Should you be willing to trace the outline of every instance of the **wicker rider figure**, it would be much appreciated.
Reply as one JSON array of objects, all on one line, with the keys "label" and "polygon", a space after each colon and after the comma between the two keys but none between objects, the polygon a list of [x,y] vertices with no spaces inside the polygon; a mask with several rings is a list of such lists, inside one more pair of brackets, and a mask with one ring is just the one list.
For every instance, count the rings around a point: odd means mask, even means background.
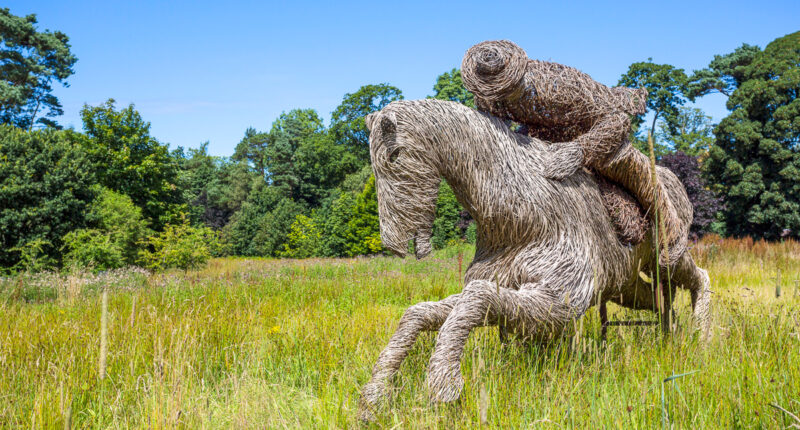
[{"label": "wicker rider figure", "polygon": [[552,158],[545,175],[553,179],[562,179],[585,167],[630,192],[652,217],[658,211],[663,221],[664,232],[659,234],[660,262],[674,264],[686,250],[687,232],[683,231],[675,210],[661,184],[654,184],[648,157],[631,146],[628,140],[631,124],[631,116],[645,114],[647,90],[621,87],[610,88],[593,80],[590,76],[576,69],[556,63],[529,59],[520,47],[510,41],[486,41],[471,47],[465,55],[462,65],[462,77],[466,88],[474,94],[477,108],[498,117],[516,121],[529,136],[552,142],[550,154]]}]

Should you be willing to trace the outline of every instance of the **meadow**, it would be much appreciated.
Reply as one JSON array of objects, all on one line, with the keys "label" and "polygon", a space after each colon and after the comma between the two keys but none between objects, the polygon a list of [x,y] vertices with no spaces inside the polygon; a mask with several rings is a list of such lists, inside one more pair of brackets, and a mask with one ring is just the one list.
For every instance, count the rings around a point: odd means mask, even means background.
[{"label": "meadow", "polygon": [[[135,268],[98,274],[26,274],[0,279],[0,428],[111,428],[356,428],[359,390],[407,306],[423,300],[437,300],[461,290],[460,278],[475,249],[467,245],[446,248],[421,261],[391,257],[292,260],[215,258],[203,270],[151,273]],[[771,243],[707,237],[691,249],[698,264],[711,272],[714,337],[705,347],[691,326],[688,293],[681,292],[677,301],[678,330],[664,339],[656,327],[611,327],[606,342],[602,343],[596,306],[572,327],[573,335],[545,347],[513,342],[501,345],[496,328],[477,329],[470,337],[462,367],[466,385],[459,402],[435,406],[428,402],[425,371],[436,333],[423,334],[396,377],[391,401],[371,428],[479,427],[510,428],[781,428],[800,424],[800,386],[800,242]],[[108,291],[108,353],[105,379],[99,379],[102,293]],[[611,319],[654,319],[653,313],[628,311],[611,305]],[[776,296],[778,269],[782,294]]]}]

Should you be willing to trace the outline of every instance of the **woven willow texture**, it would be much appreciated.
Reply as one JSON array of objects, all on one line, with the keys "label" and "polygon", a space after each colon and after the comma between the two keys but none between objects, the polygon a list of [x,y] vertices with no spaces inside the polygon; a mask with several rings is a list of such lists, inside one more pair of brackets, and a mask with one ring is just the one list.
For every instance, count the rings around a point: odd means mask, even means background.
[{"label": "woven willow texture", "polygon": [[[576,165],[563,167],[562,160],[570,156],[556,156],[552,165],[564,170],[548,173],[548,177],[561,178],[569,175],[581,165],[585,166],[634,195],[638,202],[653,216],[657,207],[664,221],[666,231],[662,236],[662,255],[670,255],[673,265],[686,250],[688,231],[683,230],[675,208],[662,184],[653,184],[648,159],[628,143],[631,115],[645,114],[647,91],[622,87],[610,88],[593,80],[590,76],[578,70],[561,64],[530,59],[520,47],[509,41],[486,41],[471,47],[465,55],[462,64],[462,75],[465,86],[474,93],[477,109],[521,124],[528,135],[548,142],[559,142],[557,148],[579,145],[583,152],[583,159]],[[642,240],[648,225],[641,220],[641,211],[613,187],[603,187],[604,200],[623,242],[635,244]]]},{"label": "woven willow texture", "polygon": [[[459,396],[463,382],[460,372],[461,355],[471,329],[485,325],[500,325],[524,339],[543,341],[562,334],[565,326],[584,314],[591,305],[610,301],[635,309],[655,309],[654,289],[640,279],[638,273],[655,271],[656,261],[651,231],[638,246],[626,246],[618,240],[595,176],[583,168],[560,180],[548,178],[552,144],[511,131],[502,119],[450,102],[435,100],[397,101],[366,118],[370,132],[370,150],[376,182],[381,235],[384,245],[398,255],[406,255],[409,241],[414,240],[418,259],[428,254],[439,182],[446,178],[460,203],[477,222],[476,255],[466,271],[464,291],[439,301],[420,303],[410,307],[373,368],[372,379],[363,387],[360,402],[360,418],[370,420],[389,393],[389,379],[395,374],[421,331],[440,331],[429,363],[428,384],[433,401],[453,401]],[[705,336],[710,330],[710,295],[708,274],[694,264],[689,253],[683,253],[672,269],[671,288],[664,288],[664,314],[669,312],[675,287],[691,290],[695,318]],[[658,167],[658,177],[675,207],[681,227],[690,225],[692,213],[686,191],[673,173]]]}]

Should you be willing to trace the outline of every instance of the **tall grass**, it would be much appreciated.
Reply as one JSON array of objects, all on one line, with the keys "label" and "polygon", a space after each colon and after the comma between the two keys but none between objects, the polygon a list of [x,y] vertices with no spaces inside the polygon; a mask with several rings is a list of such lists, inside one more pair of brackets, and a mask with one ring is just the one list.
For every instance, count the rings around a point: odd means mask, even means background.
[{"label": "tall grass", "polygon": [[[97,275],[28,275],[0,280],[0,428],[63,428],[68,419],[74,428],[138,427],[157,428],[355,428],[358,389],[368,380],[371,368],[406,307],[421,300],[437,300],[460,290],[458,253],[470,260],[472,248],[448,248],[423,261],[385,257],[341,260],[275,260],[215,259],[201,271],[152,274],[129,270]],[[691,249],[699,265],[710,270],[714,301],[714,337],[705,349],[689,326],[689,294],[679,293],[677,303],[679,331],[664,340],[656,327],[610,328],[607,344],[600,343],[600,321],[594,308],[573,326],[574,336],[548,346],[501,345],[495,328],[478,329],[469,337],[462,368],[466,383],[460,402],[432,407],[428,402],[424,373],[436,334],[423,334],[394,381],[393,398],[374,427],[495,427],[688,428],[787,427],[800,412],[800,298],[792,282],[800,277],[800,243],[789,241],[778,244],[708,237]],[[106,378],[98,378],[103,287],[108,291]],[[611,319],[645,319],[653,316],[611,306]],[[775,278],[780,268],[784,294],[775,298]],[[670,376],[697,372],[665,382]]]}]

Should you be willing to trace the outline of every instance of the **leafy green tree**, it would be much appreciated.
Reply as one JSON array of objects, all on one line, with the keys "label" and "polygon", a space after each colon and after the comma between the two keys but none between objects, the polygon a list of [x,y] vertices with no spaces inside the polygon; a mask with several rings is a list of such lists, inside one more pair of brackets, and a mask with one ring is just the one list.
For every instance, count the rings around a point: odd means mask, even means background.
[{"label": "leafy green tree", "polygon": [[342,102],[332,113],[330,130],[337,144],[345,146],[350,154],[356,156],[355,169],[369,163],[369,133],[364,118],[368,114],[382,109],[391,102],[403,98],[401,90],[386,83],[382,84],[361,86],[355,93],[349,93],[345,95]]},{"label": "leafy green tree", "polygon": [[800,238],[800,147],[797,140],[800,135],[800,101],[797,97],[800,90],[800,31],[774,40],[763,51],[756,53],[748,64],[736,67],[737,83],[726,104],[731,113],[721,121],[715,131],[716,140],[706,164],[708,174],[726,202],[725,219],[728,232],[737,236],[747,235],[772,239],[788,235]]},{"label": "leafy green tree", "polygon": [[474,99],[474,95],[466,89],[463,83],[459,69],[453,68],[450,72],[446,72],[437,77],[437,81],[433,88],[434,94],[432,98],[436,99],[454,101],[465,105],[471,108],[475,108]]},{"label": "leafy green tree", "polygon": [[342,145],[336,145],[328,133],[317,135],[303,142],[295,154],[295,169],[300,180],[297,192],[293,197],[297,200],[303,202],[310,207],[317,207],[330,192],[345,179],[347,172],[355,171],[355,159]]},{"label": "leafy green tree", "polygon": [[154,228],[159,229],[167,222],[176,218],[179,213],[186,211],[179,182],[179,162],[169,153],[167,145],[163,145],[150,135],[150,124],[144,121],[133,105],[118,111],[114,105],[114,100],[110,99],[105,104],[95,107],[85,105],[81,112],[85,132],[85,136],[76,135],[89,154],[95,166],[94,170],[101,185],[129,196],[137,206],[141,208],[144,216]]},{"label": "leafy green tree", "polygon": [[283,198],[276,204],[274,209],[260,217],[257,222],[257,231],[255,235],[252,239],[254,249],[259,256],[279,256],[280,251],[284,248],[284,244],[288,241],[292,223],[295,221],[296,217],[306,211],[306,207],[300,203],[296,202],[289,198]]},{"label": "leafy green tree", "polygon": [[233,156],[231,158],[236,161],[241,161],[249,163],[256,171],[260,173],[262,178],[265,178],[267,173],[267,152],[273,135],[269,133],[257,132],[254,128],[250,127],[245,131],[245,135],[235,148]]},{"label": "leafy green tree", "polygon": [[283,198],[275,188],[263,183],[257,183],[253,188],[239,210],[234,213],[229,222],[223,229],[224,240],[231,251],[234,255],[253,256],[261,255],[258,245],[254,239],[259,232],[261,220],[265,215],[275,209],[279,201]]},{"label": "leafy green tree", "polygon": [[381,252],[383,249],[380,236],[377,197],[374,176],[370,176],[362,192],[356,196],[354,203],[352,215],[348,222],[347,234],[348,244],[348,256],[375,254]]},{"label": "leafy green tree", "polygon": [[278,254],[282,257],[293,258],[307,258],[315,255],[319,246],[321,237],[320,232],[312,218],[301,214],[296,216],[295,220],[292,224],[287,238],[287,242],[283,245],[283,250]]},{"label": "leafy green tree", "polygon": [[252,171],[245,161],[235,162],[220,157],[210,156],[207,151],[208,141],[196,149],[188,149],[189,154],[181,159],[181,182],[184,187],[184,200],[189,203],[189,212],[190,220],[195,224],[204,224],[214,229],[220,229],[226,225],[234,213],[239,210],[255,185],[264,181],[260,174]]},{"label": "leafy green tree", "polygon": [[681,106],[672,121],[673,125],[672,129],[663,121],[659,123],[659,132],[655,133],[659,141],[668,143],[671,147],[672,151],[679,151],[695,157],[700,156],[705,156],[714,140],[713,131],[714,126],[711,122],[711,117],[707,116],[701,109]]},{"label": "leafy green tree", "polygon": [[687,96],[692,100],[699,96],[711,93],[717,92],[729,97],[746,78],[745,69],[760,51],[760,47],[744,44],[733,52],[725,55],[715,55],[708,68],[696,71],[689,80]]},{"label": "leafy green tree", "polygon": [[92,186],[95,181],[89,159],[81,147],[72,143],[67,132],[49,129],[29,132],[5,125],[0,125],[0,267],[12,267],[18,263],[30,243],[37,242],[42,255],[54,260],[59,260],[63,236],[71,230],[84,227],[86,223],[85,209],[94,198],[95,192]]},{"label": "leafy green tree", "polygon": [[281,194],[288,197],[295,197],[300,195],[301,178],[296,165],[296,152],[305,142],[319,137],[325,133],[324,123],[315,110],[311,109],[295,109],[287,113],[283,113],[273,124],[270,132],[272,144],[267,147],[267,176],[271,185],[279,189]]},{"label": "leafy green tree", "polygon": [[[677,134],[676,121],[680,112],[679,107],[685,104],[686,100],[684,94],[687,89],[688,78],[683,70],[668,64],[656,64],[649,59],[645,62],[638,62],[631,65],[626,73],[619,79],[619,85],[634,88],[644,88],[648,90],[647,111],[652,117],[649,132],[655,136],[656,126],[659,120],[663,120],[670,134]],[[634,129],[639,130],[644,120],[645,114],[634,118]],[[633,142],[639,149],[643,149],[641,138],[638,142]]]},{"label": "leafy green tree", "polygon": [[356,193],[349,191],[342,191],[338,189],[323,201],[320,207],[313,212],[313,219],[315,224],[319,229],[321,234],[319,246],[317,251],[318,255],[326,257],[340,257],[349,255],[349,249],[347,237],[348,227],[348,223],[352,215]]},{"label": "leafy green tree", "polygon": [[20,17],[12,15],[8,8],[0,8],[0,67],[0,123],[12,125],[29,130],[36,124],[54,126],[55,122],[51,118],[63,114],[60,102],[52,93],[52,83],[57,82],[67,86],[66,79],[74,73],[73,67],[77,59],[70,51],[69,39],[63,32],[37,31],[37,20],[35,15]]},{"label": "leafy green tree", "polygon": [[431,243],[434,248],[441,249],[447,246],[451,241],[460,239],[463,235],[459,225],[462,209],[449,185],[444,180],[440,184],[436,210],[436,217],[434,221]]}]

